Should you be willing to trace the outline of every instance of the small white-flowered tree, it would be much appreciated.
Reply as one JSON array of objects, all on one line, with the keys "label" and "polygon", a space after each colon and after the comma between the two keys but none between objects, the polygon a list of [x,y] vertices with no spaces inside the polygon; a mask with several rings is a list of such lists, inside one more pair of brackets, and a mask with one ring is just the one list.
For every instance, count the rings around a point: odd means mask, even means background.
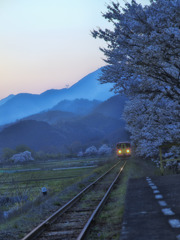
[{"label": "small white-flowered tree", "polygon": [[103,145],[99,148],[98,153],[100,155],[107,155],[111,154],[112,150],[111,147],[110,147],[105,144]]},{"label": "small white-flowered tree", "polygon": [[80,151],[77,155],[77,157],[83,157],[84,155],[83,151]]},{"label": "small white-flowered tree", "polygon": [[85,150],[85,155],[88,156],[93,156],[97,154],[97,152],[98,152],[96,147],[94,146],[92,146],[88,148]]}]

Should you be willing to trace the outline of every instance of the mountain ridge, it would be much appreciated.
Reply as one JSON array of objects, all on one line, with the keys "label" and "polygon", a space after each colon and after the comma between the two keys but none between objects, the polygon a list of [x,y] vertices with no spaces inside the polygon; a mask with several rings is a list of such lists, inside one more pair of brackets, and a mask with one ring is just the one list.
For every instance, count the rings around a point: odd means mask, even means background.
[{"label": "mountain ridge", "polygon": [[100,101],[104,101],[114,95],[114,93],[110,91],[112,84],[101,84],[98,80],[101,73],[101,68],[89,74],[80,80],[69,88],[58,89],[54,89],[48,90],[40,94],[21,93],[16,95],[11,98],[6,100],[4,104],[0,105],[0,125],[11,123],[23,118],[49,109],[56,105],[59,102],[65,99],[69,100],[73,100],[77,98],[85,98],[89,100],[95,99]]},{"label": "mountain ridge", "polygon": [[[122,102],[122,107],[119,106],[122,98],[119,94],[105,101],[99,105],[85,116],[78,116],[69,112],[53,111],[43,112],[20,121],[4,128],[0,133],[0,153],[5,147],[14,148],[18,145],[24,144],[36,151],[55,152],[67,152],[71,150],[76,152],[83,148],[93,145],[99,146],[106,142],[111,145],[118,141],[129,140],[129,135],[125,128],[125,122],[122,117],[124,102]],[[106,114],[109,110],[111,108],[111,114]],[[121,110],[117,113],[118,108]]]},{"label": "mountain ridge", "polygon": [[14,94],[10,94],[10,95],[0,100],[0,106],[7,102],[8,101],[15,96]]}]

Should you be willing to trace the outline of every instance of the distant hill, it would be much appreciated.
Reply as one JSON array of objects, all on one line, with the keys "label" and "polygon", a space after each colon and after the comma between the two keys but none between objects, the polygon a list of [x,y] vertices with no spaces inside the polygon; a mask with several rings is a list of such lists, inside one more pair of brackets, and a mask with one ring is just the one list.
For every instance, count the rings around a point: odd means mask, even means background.
[{"label": "distant hill", "polygon": [[127,101],[127,97],[119,95],[116,95],[112,97],[103,102],[96,107],[93,111],[95,113],[101,113],[105,116],[112,117],[110,118],[115,118],[119,119],[122,118],[122,114],[124,110],[125,102]]},{"label": "distant hill", "polygon": [[112,144],[116,143],[118,141],[129,140],[129,135],[125,128],[125,122],[122,118],[122,114],[124,106],[125,98],[120,96],[115,96],[100,104],[88,114],[84,116],[79,116],[73,113],[58,111],[59,110],[45,112],[30,116],[29,119],[22,120],[3,129],[0,133],[0,150],[5,147],[16,147],[17,145],[24,144],[37,151],[41,150],[46,151],[59,151],[64,152],[72,150],[74,151],[91,145],[99,145],[105,142]]},{"label": "distant hill", "polygon": [[8,100],[12,99],[15,95],[12,94],[7,97],[0,100],[0,106],[7,102]]},{"label": "distant hill", "polygon": [[66,99],[70,100],[83,98],[84,99],[93,100],[95,99],[100,101],[104,101],[109,98],[113,96],[115,94],[112,92],[110,92],[110,89],[114,86],[111,83],[101,84],[98,80],[102,73],[101,69],[99,69],[89,74],[75,84],[71,87],[68,90],[67,98]]},{"label": "distant hill", "polygon": [[98,145],[102,144],[105,141],[110,144],[114,144],[114,138],[112,133],[117,131],[117,129],[121,128],[121,134],[118,139],[126,138],[126,141],[129,136],[124,128],[124,124],[119,120],[103,116],[102,114],[93,114],[83,118],[78,119],[73,121],[61,122],[55,126],[49,124],[45,122],[33,120],[24,120],[14,124],[4,129],[0,133],[0,150],[6,147],[14,148],[19,145],[24,144],[28,146],[32,149],[36,151],[43,151],[47,152],[51,151],[58,152],[67,152],[69,148],[70,148],[77,143],[80,149],[84,146],[89,146],[93,144]]},{"label": "distant hill", "polygon": [[91,101],[87,99],[77,99],[73,100],[64,100],[60,102],[55,106],[51,109],[54,110],[58,110],[63,111],[70,112],[74,113],[78,115],[86,115],[95,109],[101,102],[97,100],[91,100]]},{"label": "distant hill", "polygon": [[35,114],[25,118],[22,120],[30,120],[43,121],[49,123],[51,125],[53,125],[60,121],[67,121],[69,120],[78,118],[79,116],[75,114],[70,112],[66,112],[55,110],[50,110],[50,111],[38,113],[39,114]]},{"label": "distant hill", "polygon": [[[56,93],[53,97],[47,96],[44,97],[40,95],[22,93],[15,96],[2,105],[0,107],[0,125],[1,125],[14,122],[32,114],[38,113],[50,107],[52,107],[52,105],[55,101],[54,100]],[[62,96],[64,93],[64,89],[60,90],[59,91],[59,95],[61,92]]]},{"label": "distant hill", "polygon": [[66,136],[70,136],[69,144],[71,145],[74,142],[81,142],[80,146],[96,144],[97,145],[101,144],[105,141],[109,143],[110,144],[114,143],[114,139],[112,138],[111,133],[116,131],[116,130],[120,128],[122,129],[121,134],[122,135],[118,138],[129,140],[129,135],[128,135],[126,130],[125,129],[125,124],[123,121],[116,119],[104,116],[103,114],[98,113],[94,113],[81,118],[80,118],[75,121],[68,122],[64,123],[56,124],[56,128],[59,128]]},{"label": "distant hill", "polygon": [[[107,100],[103,102],[102,102],[95,100],[92,101],[85,99],[65,100],[61,101],[54,107],[48,111],[38,113],[38,114],[31,115],[23,119],[26,120],[31,120],[44,121],[50,124],[56,125],[56,123],[71,121],[71,122],[75,120],[84,119],[84,120],[88,117],[92,115],[96,115],[101,114],[104,116],[117,119],[122,121],[123,125],[125,123],[123,119],[122,120],[122,115],[124,108],[125,103],[127,99],[125,96],[115,95]],[[81,116],[86,116],[83,118],[79,117]]]},{"label": "distant hill", "polygon": [[50,150],[62,145],[66,143],[66,138],[63,134],[62,136],[59,131],[58,131],[47,123],[43,122],[39,122],[34,120],[25,120],[14,124],[4,129],[0,133],[0,149],[7,147],[14,148],[19,145],[24,144],[37,151],[40,150],[50,151]]},{"label": "distant hill", "polygon": [[114,93],[109,91],[113,84],[100,84],[98,79],[101,74],[101,69],[99,69],[94,72],[89,74],[82,79],[71,87],[67,89],[68,88],[57,90],[49,90],[39,95],[31,94],[24,93],[18,94],[5,100],[3,104],[2,100],[1,100],[0,109],[0,125],[10,123],[28,116],[34,114],[47,110],[51,108],[63,100],[73,100],[78,98],[82,98],[90,100],[95,100],[103,101],[114,95]]}]

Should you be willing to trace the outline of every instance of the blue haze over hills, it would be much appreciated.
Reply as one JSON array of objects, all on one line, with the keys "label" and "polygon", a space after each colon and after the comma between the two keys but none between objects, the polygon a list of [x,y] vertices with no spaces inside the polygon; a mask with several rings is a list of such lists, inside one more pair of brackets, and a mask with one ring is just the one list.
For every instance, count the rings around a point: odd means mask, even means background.
[{"label": "blue haze over hills", "polygon": [[[9,125],[3,128],[0,132],[0,155],[3,151],[3,148],[11,148],[13,149],[20,145],[26,145],[35,151],[54,152],[66,152],[70,151],[77,152],[91,145],[99,146],[106,142],[111,145],[117,143],[118,141],[129,140],[129,134],[125,128],[125,122],[122,117],[122,114],[126,99],[124,96],[116,95],[103,102],[100,102],[94,105],[93,110],[92,107],[86,115],[82,114],[78,115],[71,112],[65,112],[58,110],[51,110],[33,115]],[[84,104],[84,100],[78,101],[79,105]],[[67,103],[73,105],[74,100]],[[91,103],[88,99],[88,104]]]},{"label": "blue haze over hills", "polygon": [[52,152],[67,152],[71,151],[76,152],[87,147],[92,145],[99,146],[105,143],[112,145],[118,141],[129,140],[129,134],[126,130],[124,121],[122,115],[127,98],[113,93],[109,91],[112,86],[111,84],[100,84],[98,78],[101,73],[101,69],[98,70],[88,75],[68,89],[53,90],[49,90],[39,95],[22,93],[17,95],[12,95],[7,98],[0,101],[0,156],[5,148],[9,148],[13,149],[20,145],[26,145],[35,151]]},{"label": "blue haze over hills", "polygon": [[11,123],[28,116],[50,109],[59,103],[60,101],[67,100],[83,99],[104,101],[114,95],[114,93],[109,91],[113,86],[110,84],[101,84],[98,80],[101,73],[101,69],[99,69],[89,74],[83,78],[78,82],[69,88],[66,88],[58,90],[52,89],[42,93],[43,94],[34,94],[22,93],[15,95],[11,95],[4,99],[0,100],[0,125]]}]

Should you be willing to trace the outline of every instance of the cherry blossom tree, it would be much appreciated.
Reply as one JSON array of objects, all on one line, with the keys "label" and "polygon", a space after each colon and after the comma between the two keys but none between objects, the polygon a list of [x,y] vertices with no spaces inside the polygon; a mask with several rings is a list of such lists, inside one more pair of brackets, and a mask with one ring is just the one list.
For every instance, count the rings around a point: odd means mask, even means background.
[{"label": "cherry blossom tree", "polygon": [[129,102],[126,107],[124,116],[127,122],[127,126],[132,135],[132,141],[136,147],[137,152],[142,156],[149,157],[157,156],[158,146],[165,142],[169,142],[180,141],[179,137],[180,107],[180,0],[150,0],[149,6],[143,6],[132,0],[131,3],[126,3],[125,8],[121,8],[119,2],[113,2],[107,6],[107,12],[103,14],[103,17],[112,24],[112,28],[104,30],[100,28],[92,32],[93,37],[102,39],[107,43],[107,47],[99,49],[104,53],[106,65],[103,69],[103,73],[99,80],[103,83],[109,82],[114,83],[114,91],[120,93],[125,93],[129,98]]},{"label": "cherry blossom tree", "polygon": [[105,144],[103,144],[98,150],[98,154],[101,155],[110,155],[112,152],[112,148]]},{"label": "cherry blossom tree", "polygon": [[103,17],[113,24],[113,30],[107,29],[103,30],[101,29],[92,31],[93,38],[101,38],[105,40],[107,44],[107,48],[101,48],[106,58],[105,60],[108,64],[103,70],[103,74],[100,80],[102,83],[109,82],[115,83],[114,88],[117,92],[124,92],[128,95],[144,93],[152,98],[156,95],[160,95],[169,99],[174,99],[180,102],[180,60],[180,0],[151,0],[151,4],[144,7],[140,4],[137,4],[135,0],[132,0],[131,4],[126,2],[126,8],[121,9],[119,3],[112,2],[112,5],[108,5],[107,9],[108,9],[107,13],[103,14]]},{"label": "cherry blossom tree", "polygon": [[136,148],[136,153],[141,156],[149,157],[154,158],[159,154],[159,146],[167,142],[179,142],[180,138],[180,124],[179,120],[180,118],[180,114],[178,104],[175,104],[174,101],[168,101],[157,96],[153,101],[148,99],[142,99],[140,95],[128,102],[125,108],[124,115],[127,122],[127,128],[132,134],[131,138]]},{"label": "cherry blossom tree", "polygon": [[94,146],[90,146],[92,147],[89,147],[86,149],[84,154],[88,156],[93,156],[97,154],[97,148]]}]

